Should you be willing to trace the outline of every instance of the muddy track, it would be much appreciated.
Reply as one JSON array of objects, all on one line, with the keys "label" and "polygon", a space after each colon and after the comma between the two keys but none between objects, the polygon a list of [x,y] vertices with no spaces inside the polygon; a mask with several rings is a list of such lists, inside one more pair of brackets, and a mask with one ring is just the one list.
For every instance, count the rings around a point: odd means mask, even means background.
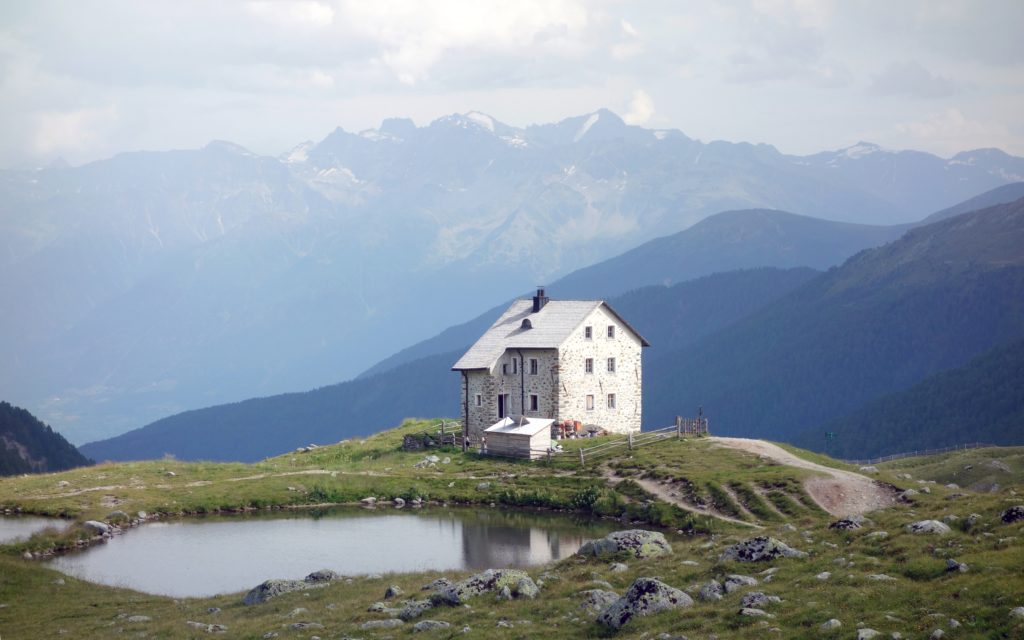
[{"label": "muddy track", "polygon": [[774,444],[761,440],[739,438],[711,437],[710,441],[716,444],[746,451],[772,460],[777,463],[813,471],[819,474],[804,481],[804,488],[816,503],[832,515],[843,517],[858,515],[890,506],[895,503],[895,492],[889,487],[860,474],[828,467],[802,459]]}]

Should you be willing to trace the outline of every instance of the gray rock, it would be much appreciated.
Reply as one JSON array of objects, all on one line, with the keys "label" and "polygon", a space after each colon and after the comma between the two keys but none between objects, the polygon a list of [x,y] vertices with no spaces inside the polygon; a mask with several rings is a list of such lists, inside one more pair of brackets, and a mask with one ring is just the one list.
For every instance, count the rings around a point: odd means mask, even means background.
[{"label": "gray rock", "polygon": [[624,563],[619,562],[615,562],[609,566],[609,570],[614,573],[619,573],[624,572],[628,570],[628,566]]},{"label": "gray rock", "polygon": [[442,591],[451,587],[453,583],[447,578],[441,577],[421,587],[421,590]]},{"label": "gray rock", "polygon": [[672,549],[662,533],[638,529],[613,532],[598,540],[592,540],[585,542],[577,552],[577,555],[586,556],[599,556],[626,553],[637,558],[645,558],[662,556],[672,554]]},{"label": "gray rock", "polygon": [[948,627],[952,629],[956,629],[960,627],[962,625],[961,624],[958,620],[950,618],[948,622]]},{"label": "gray rock", "polygon": [[221,608],[217,607],[209,607],[206,611],[210,614],[216,614],[221,612]]},{"label": "gray rock", "polygon": [[361,503],[368,506],[372,506],[376,504],[378,498],[370,496],[371,497],[366,497],[360,500]]},{"label": "gray rock", "polygon": [[396,497],[393,502],[396,508],[400,508],[405,506],[406,502],[403,498],[399,497]]},{"label": "gray rock", "polygon": [[490,489],[492,483],[488,482],[481,482],[477,484],[476,489],[479,491],[484,491]]},{"label": "gray rock", "polygon": [[954,559],[947,559],[946,564],[946,572],[966,572],[969,570],[969,566]]},{"label": "gray rock", "polygon": [[828,529],[848,530],[861,528],[861,523],[852,518],[844,518],[833,522],[828,525]]},{"label": "gray rock", "polygon": [[724,586],[726,593],[732,593],[743,587],[750,586],[757,586],[757,580],[752,577],[735,574],[731,574],[726,577],[724,584]]},{"label": "gray rock", "polygon": [[868,628],[862,628],[858,630],[856,640],[870,640],[880,635],[878,631]]},{"label": "gray rock", "polygon": [[818,574],[815,577],[820,580],[825,581],[823,580],[827,580],[832,576],[831,572],[829,572],[825,571]]},{"label": "gray rock", "polygon": [[969,528],[974,526],[981,521],[982,517],[980,514],[974,513],[970,513],[967,517],[965,521],[966,524]]},{"label": "gray rock", "polygon": [[384,600],[390,600],[402,595],[404,593],[402,589],[396,585],[389,585],[385,591],[384,596]]},{"label": "gray rock", "polygon": [[208,633],[224,633],[229,629],[225,625],[206,623],[194,621],[186,621],[186,624],[194,629]]},{"label": "gray rock", "polygon": [[509,569],[497,570],[489,569],[452,585],[442,591],[437,591],[430,598],[436,604],[446,604],[452,606],[457,606],[463,604],[468,600],[488,592],[500,592],[502,588],[507,586],[514,597],[523,597],[532,598],[539,594],[539,589],[527,573],[521,570]]},{"label": "gray rock", "polygon": [[773,615],[761,609],[757,608],[748,607],[744,607],[739,610],[738,615],[744,616],[759,617],[774,617]]},{"label": "gray rock", "polygon": [[901,502],[907,503],[911,503],[915,501],[914,499],[918,494],[917,490],[911,489],[907,489],[897,495],[897,499]]},{"label": "gray rock", "polygon": [[311,584],[324,584],[339,580],[343,577],[332,570],[328,569],[320,569],[309,574],[304,578],[304,582]]},{"label": "gray rock", "polygon": [[906,529],[910,532],[916,534],[933,534],[944,535],[951,531],[949,526],[937,520],[922,520],[906,525]]},{"label": "gray rock", "polygon": [[287,625],[288,629],[296,631],[300,630],[315,629],[323,629],[324,627],[322,624],[314,622],[301,621]]},{"label": "gray rock", "polygon": [[378,620],[374,620],[365,622],[360,625],[360,628],[364,630],[381,629],[392,629],[404,625],[403,620],[393,618],[392,619]]},{"label": "gray rock", "polygon": [[1020,619],[1024,619],[1024,606],[1020,606],[1022,607],[1017,607],[1013,609],[1009,612],[1010,617]]},{"label": "gray rock", "polygon": [[935,629],[930,636],[929,635],[930,640],[939,640],[945,636],[945,632],[941,629]]},{"label": "gray rock", "polygon": [[867,576],[868,579],[874,581],[896,581],[897,579],[893,577],[886,574],[872,574]]},{"label": "gray rock", "polygon": [[598,617],[597,622],[612,629],[619,629],[634,617],[651,615],[658,612],[693,605],[693,600],[683,592],[652,578],[643,577],[636,579],[623,596],[613,603]]},{"label": "gray rock", "polygon": [[794,549],[777,539],[766,536],[758,536],[728,547],[720,556],[720,560],[731,560],[743,562],[756,562],[770,560],[781,557],[800,558],[808,556],[805,552]]},{"label": "gray rock", "polygon": [[841,627],[842,623],[837,619],[833,618],[828,620],[820,625],[819,629],[827,631],[836,629]]},{"label": "gray rock", "polygon": [[1002,513],[1000,517],[1003,523],[1013,523],[1024,519],[1024,505],[1017,505],[1007,509]]},{"label": "gray rock", "polygon": [[618,600],[620,596],[616,592],[598,589],[589,589],[581,592],[577,595],[582,599],[579,608],[586,610],[590,617],[595,617],[605,610],[612,604]]},{"label": "gray rock", "polygon": [[698,598],[703,601],[714,601],[722,599],[725,593],[723,585],[716,580],[711,580],[700,587],[698,594]]},{"label": "gray rock", "polygon": [[776,596],[771,596],[767,595],[762,592],[749,592],[743,596],[740,603],[741,607],[762,608],[767,605],[781,602],[780,598]]},{"label": "gray rock", "polygon": [[105,523],[100,521],[90,520],[83,523],[84,527],[94,533],[101,535],[110,533],[111,527]]},{"label": "gray rock", "polygon": [[423,632],[450,628],[450,623],[444,621],[424,620],[413,625],[413,632]]},{"label": "gray rock", "polygon": [[127,622],[133,623],[137,623],[148,622],[152,620],[152,618],[148,616],[142,615],[131,615],[126,618]]},{"label": "gray rock", "polygon": [[270,599],[286,593],[304,590],[318,586],[304,581],[292,580],[273,579],[266,581],[255,587],[247,593],[243,600],[243,604],[248,605],[253,605],[263,603]]},{"label": "gray rock", "polygon": [[505,584],[501,589],[498,594],[497,598],[500,600],[512,600],[513,598],[511,590],[509,586]]},{"label": "gray rock", "polygon": [[129,520],[130,518],[127,513],[122,510],[116,510],[106,515],[106,520],[110,521],[125,520]]},{"label": "gray rock", "polygon": [[422,600],[409,600],[404,602],[397,614],[398,618],[404,621],[409,621],[420,617],[427,611],[434,607],[434,603],[427,598]]}]

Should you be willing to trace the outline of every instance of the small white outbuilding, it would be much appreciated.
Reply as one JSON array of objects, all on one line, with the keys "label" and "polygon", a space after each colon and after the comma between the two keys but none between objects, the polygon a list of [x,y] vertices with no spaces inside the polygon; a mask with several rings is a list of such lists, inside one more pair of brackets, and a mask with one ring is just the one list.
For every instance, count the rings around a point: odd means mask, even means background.
[{"label": "small white outbuilding", "polygon": [[508,416],[484,430],[483,452],[486,454],[536,459],[545,457],[551,445],[551,426],[554,419],[524,417],[514,420]]}]

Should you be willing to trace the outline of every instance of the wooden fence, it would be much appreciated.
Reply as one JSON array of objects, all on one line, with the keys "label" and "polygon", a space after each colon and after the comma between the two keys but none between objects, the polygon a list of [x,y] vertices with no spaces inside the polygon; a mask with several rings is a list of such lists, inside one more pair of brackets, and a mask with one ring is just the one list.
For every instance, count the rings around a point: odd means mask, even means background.
[{"label": "wooden fence", "polygon": [[462,426],[459,420],[444,420],[429,427],[421,433],[408,434],[403,437],[403,450],[419,450],[437,446],[462,446],[461,440]]},{"label": "wooden fence", "polygon": [[992,444],[976,442],[934,449],[919,450],[889,455],[875,458],[854,460],[841,460],[849,464],[864,465],[870,465],[910,457],[932,455],[954,451],[997,446]]}]

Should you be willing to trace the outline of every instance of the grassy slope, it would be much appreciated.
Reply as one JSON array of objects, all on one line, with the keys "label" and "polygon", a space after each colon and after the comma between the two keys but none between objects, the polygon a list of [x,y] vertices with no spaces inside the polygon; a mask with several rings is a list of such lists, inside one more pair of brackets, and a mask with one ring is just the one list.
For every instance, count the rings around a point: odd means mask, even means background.
[{"label": "grassy slope", "polygon": [[[826,518],[812,509],[767,524],[767,532],[811,553],[808,559],[779,561],[777,575],[759,588],[784,600],[767,608],[777,616],[765,625],[782,629],[781,637],[850,637],[857,621],[881,631],[900,631],[906,637],[924,637],[954,618],[964,625],[958,636],[1012,637],[1024,631],[1024,624],[1007,616],[1011,608],[1024,605],[1024,581],[1019,572],[1024,524],[1000,524],[998,513],[1021,500],[1006,483],[999,492],[948,498],[954,492],[936,484],[915,503],[872,514],[874,525],[850,532],[828,530]],[[424,454],[395,452],[401,433],[422,430],[426,423],[413,424],[363,440],[351,441],[305,454],[290,454],[252,465],[162,462],[127,464],[0,481],[0,503],[39,512],[69,511],[81,517],[105,516],[113,495],[123,510],[208,510],[217,505],[314,503],[321,493],[397,495],[410,489],[439,498],[487,501],[548,494],[552,501],[569,500],[587,486],[604,487],[597,467],[572,475],[573,465],[555,468],[447,452],[453,462],[430,470],[411,467]],[[325,589],[286,595],[254,608],[240,605],[240,594],[178,600],[88,584],[18,558],[22,546],[12,545],[0,557],[0,618],[0,633],[5,637],[50,637],[66,630],[75,637],[105,637],[123,630],[155,637],[198,637],[185,620],[225,623],[231,637],[259,637],[272,630],[284,637],[384,637],[412,637],[411,629],[362,631],[358,624],[381,616],[365,611],[393,583],[412,596],[437,573],[408,574],[338,583]],[[508,638],[529,637],[582,638],[606,635],[580,615],[575,594],[605,579],[620,593],[638,576],[655,576],[681,589],[730,573],[755,574],[767,567],[717,562],[723,547],[751,533],[728,525],[717,525],[717,535],[670,536],[676,551],[670,560],[629,560],[626,573],[611,573],[607,561],[572,558],[547,568],[555,577],[546,581],[540,600],[497,602],[487,595],[472,602],[472,608],[436,609],[424,617],[452,622],[453,630],[472,627],[469,637]],[[683,477],[697,485],[738,483],[751,487],[777,482],[796,492],[803,472],[765,463],[751,456],[686,440],[669,441],[604,462],[622,474],[664,479]],[[666,614],[632,622],[617,636],[629,638],[662,631],[700,637],[711,632],[733,638],[764,638],[765,628],[757,619],[737,617],[739,594],[717,603],[698,603],[684,615]],[[980,525],[939,538],[904,533],[901,526],[915,519],[981,513]],[[932,468],[917,459],[914,477],[966,465],[957,455],[982,455],[981,451],[945,456]],[[316,621],[326,628],[299,633],[282,628],[297,620]],[[883,470],[881,477],[905,487],[919,484],[898,477],[908,466]],[[836,616],[845,626],[834,635],[818,634],[817,625]],[[968,573],[945,573],[946,556],[971,565]],[[62,492],[87,490],[73,496],[53,497],[61,480],[73,483]],[[1001,459],[1019,472],[1020,450]],[[866,577],[881,572],[897,578],[894,582],[873,582]],[[129,623],[121,614],[150,616],[149,622]],[[890,537],[876,541],[866,535],[875,529],[888,531]],[[483,493],[475,487],[485,477],[493,486]],[[295,619],[286,616],[298,606],[309,610]],[[833,578],[823,582],[813,576],[829,570]],[[496,626],[502,618],[513,622],[513,629]],[[601,499],[610,500],[613,492],[601,487]],[[305,470],[327,473],[280,476]],[[207,614],[208,607],[221,607],[221,613]],[[682,565],[680,560],[696,560],[697,566]],[[838,557],[854,564],[840,567]]]}]

